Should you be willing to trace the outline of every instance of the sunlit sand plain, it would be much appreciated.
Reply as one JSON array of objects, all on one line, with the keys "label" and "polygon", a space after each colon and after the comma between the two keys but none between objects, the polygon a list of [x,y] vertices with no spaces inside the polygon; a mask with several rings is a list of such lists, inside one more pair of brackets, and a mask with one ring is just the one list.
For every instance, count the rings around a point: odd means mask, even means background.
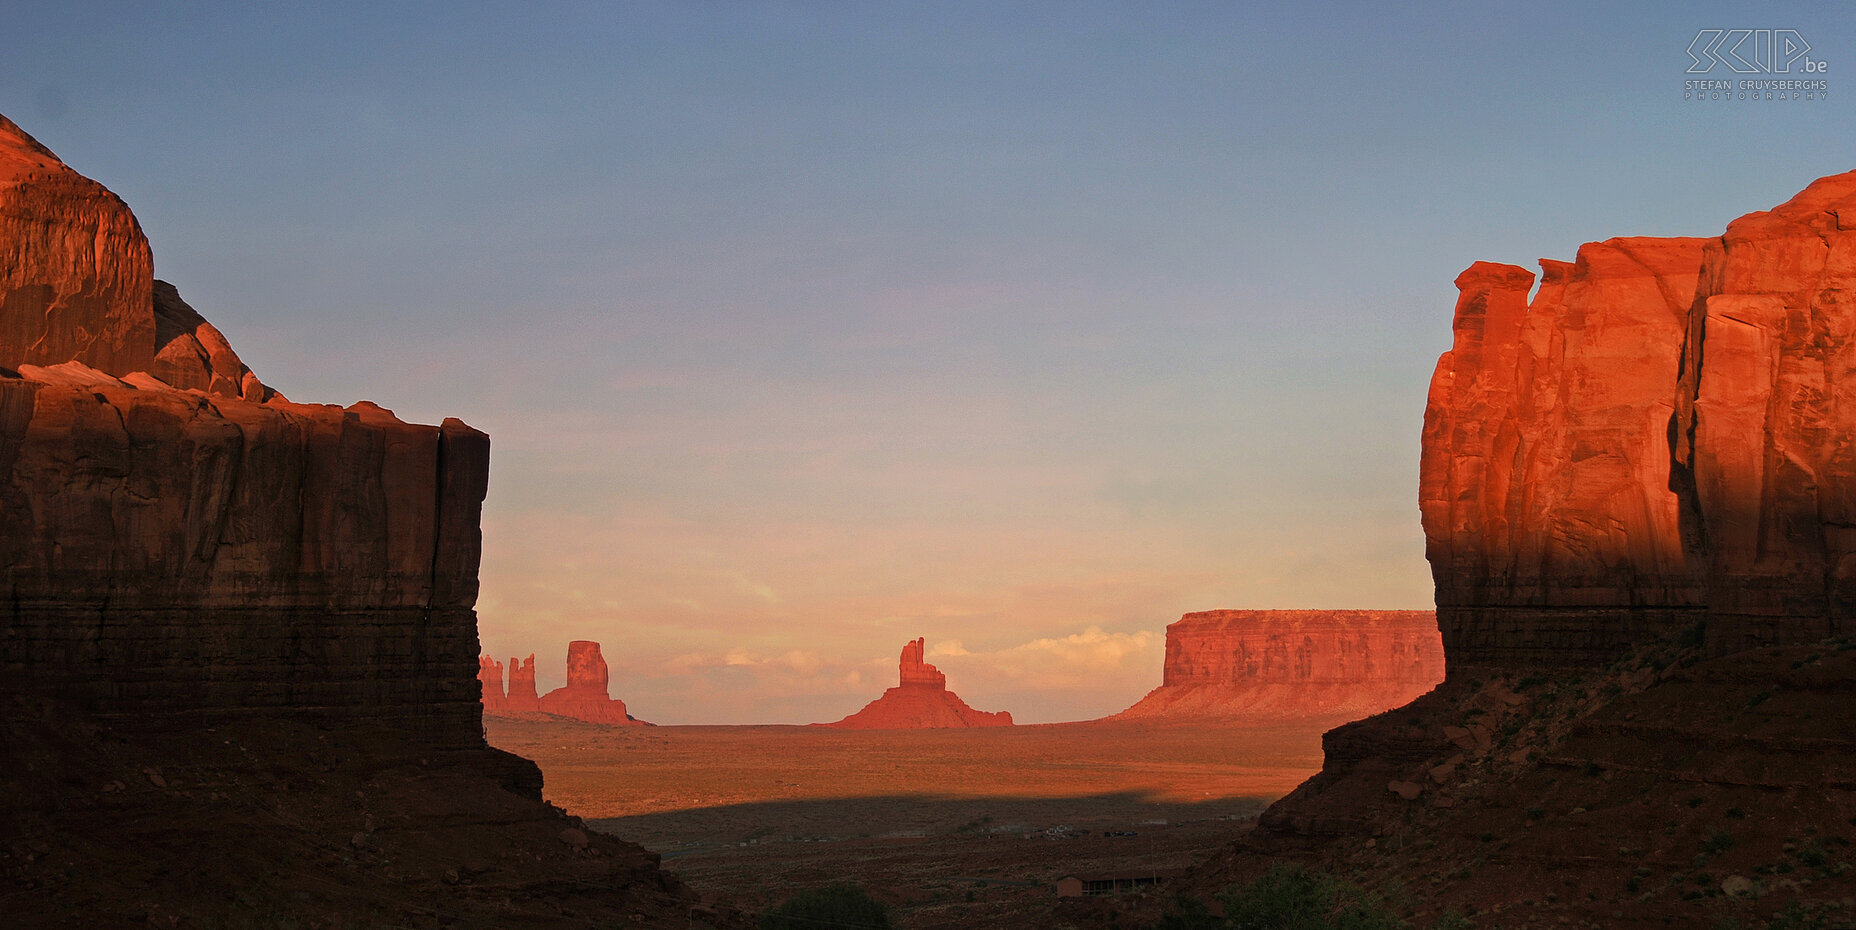
[{"label": "sunlit sand plain", "polygon": [[1055,880],[1069,873],[1184,868],[1247,828],[1258,811],[1320,768],[1320,735],[1333,721],[1258,727],[1092,723],[971,729],[854,731],[792,726],[699,726],[615,728],[551,718],[490,718],[485,725],[491,744],[537,761],[545,774],[545,797],[596,827],[664,854],[666,867],[698,888],[754,907],[777,901],[795,889],[848,877],[871,888],[909,915],[909,927],[1000,925],[996,922],[1049,909]]}]

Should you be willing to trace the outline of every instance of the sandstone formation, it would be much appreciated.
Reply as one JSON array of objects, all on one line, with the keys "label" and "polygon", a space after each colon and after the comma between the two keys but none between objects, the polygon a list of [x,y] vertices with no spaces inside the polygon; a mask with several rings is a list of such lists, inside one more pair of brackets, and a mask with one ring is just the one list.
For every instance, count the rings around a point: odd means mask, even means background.
[{"label": "sandstone formation", "polygon": [[1435,618],[1432,611],[1326,610],[1219,610],[1187,614],[1167,628],[1163,683],[1135,705],[1109,719],[1172,721],[1358,718],[1404,704],[1431,689],[1444,677],[1444,656]]},{"label": "sandstone formation", "polygon": [[1529,302],[1533,275],[1515,266],[1477,262],[1459,277],[1454,346],[1438,362],[1426,410],[1420,497],[1441,630],[1452,662],[1475,665],[1512,661],[1573,662],[1614,650],[1651,632],[1690,623],[1701,602],[1700,582],[1684,561],[1676,497],[1669,487],[1668,425],[1687,305],[1693,292],[1703,243],[1700,239],[1621,238],[1583,245],[1574,264],[1544,260],[1541,287]]},{"label": "sandstone formation", "polygon": [[115,374],[149,369],[155,355],[156,323],[152,310],[153,261],[149,245],[128,207],[106,188],[76,173],[11,121],[0,116],[0,365],[51,365],[74,360]]},{"label": "sandstone formation", "polygon": [[610,698],[608,667],[601,654],[599,642],[575,641],[569,644],[567,660],[567,680],[566,685],[539,697],[540,712],[592,722],[617,725],[649,725],[631,718],[622,701]]},{"label": "sandstone formation", "polygon": [[480,683],[481,699],[485,713],[494,713],[502,710],[506,700],[503,679],[503,665],[488,656],[481,656],[479,660],[479,670],[478,679]]},{"label": "sandstone formation", "polygon": [[1769,643],[1806,642],[1849,631],[1856,620],[1856,376],[1856,182],[1856,171],[1819,179],[1782,206],[1738,218],[1703,253],[1698,286],[1689,309],[1672,432],[1676,486],[1683,499],[1691,561],[1707,579],[1708,639],[1718,652]]},{"label": "sandstone formation", "polygon": [[290,403],[264,386],[173,288],[153,280],[149,248],[129,210],[103,187],[77,175],[12,123],[0,118],[0,508],[0,593],[10,604],[0,642],[0,687],[65,696],[95,713],[159,720],[273,711],[382,722],[442,745],[481,746],[474,671],[479,515],[487,481],[488,438],[455,419],[438,426],[409,425],[368,401],[345,407]]},{"label": "sandstone formation", "polygon": [[908,729],[1010,726],[1013,720],[1008,712],[983,712],[975,710],[946,688],[945,675],[924,660],[925,639],[919,638],[904,645],[899,661],[900,683],[856,713],[834,723],[814,725],[851,729]]},{"label": "sandstone formation", "polygon": [[1856,605],[1856,456],[1848,439],[1856,422],[1856,380],[1843,376],[1856,360],[1856,321],[1845,295],[1856,272],[1856,172],[1819,180],[1783,206],[1737,219],[1719,239],[1614,239],[1581,247],[1574,265],[1543,261],[1544,280],[1530,302],[1531,274],[1512,266],[1477,263],[1459,277],[1454,346],[1438,361],[1425,416],[1420,501],[1450,667],[1587,663],[1706,619],[1706,640],[1716,653],[1762,644],[1814,640],[1847,629]]},{"label": "sandstone formation", "polygon": [[511,713],[531,713],[540,711],[535,675],[535,657],[532,653],[526,660],[519,661],[515,657],[511,657],[508,663],[508,691],[503,703],[502,709]]},{"label": "sandstone formation", "polygon": [[281,919],[313,926],[414,925],[435,914],[495,914],[513,925],[607,927],[629,922],[682,926],[697,897],[657,868],[657,855],[600,834],[542,801],[542,774],[533,763],[487,746],[480,725],[480,681],[502,678],[493,663],[475,668],[479,512],[487,480],[488,437],[453,419],[438,427],[405,424],[371,402],[343,408],[290,403],[260,383],[216,330],[153,276],[148,245],[127,208],[105,189],[77,175],[11,123],[0,117],[0,599],[0,876],[9,927],[271,926]]}]

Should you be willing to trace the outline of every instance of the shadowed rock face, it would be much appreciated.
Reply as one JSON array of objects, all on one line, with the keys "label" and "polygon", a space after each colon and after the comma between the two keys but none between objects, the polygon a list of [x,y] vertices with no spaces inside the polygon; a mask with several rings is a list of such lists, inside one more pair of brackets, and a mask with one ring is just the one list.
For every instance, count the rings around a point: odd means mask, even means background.
[{"label": "shadowed rock face", "polygon": [[1435,618],[1432,611],[1312,610],[1220,610],[1187,614],[1168,627],[1163,684],[1115,719],[1271,719],[1366,716],[1402,704],[1428,691],[1444,677],[1444,658]]},{"label": "shadowed rock face", "polygon": [[0,687],[60,694],[97,713],[150,720],[282,711],[389,723],[440,745],[480,746],[475,623],[480,510],[488,479],[488,438],[455,419],[433,426],[407,424],[370,402],[341,407],[289,403],[257,380],[219,333],[150,273],[149,248],[127,207],[100,186],[77,175],[8,121],[0,118],[0,527],[0,594],[11,607],[0,621]]},{"label": "shadowed rock face", "polygon": [[1573,265],[1543,260],[1543,284],[1529,302],[1530,274],[1513,266],[1477,263],[1459,277],[1454,346],[1440,359],[1431,386],[1424,431],[1420,501],[1449,666],[1585,664],[1705,618],[1713,650],[1816,639],[1844,628],[1856,605],[1856,455],[1847,439],[1856,431],[1856,319],[1846,297],[1856,265],[1856,172],[1820,180],[1782,207],[1736,220],[1721,239],[1614,239],[1582,246]]},{"label": "shadowed rock face", "polygon": [[946,688],[945,676],[937,668],[923,661],[925,640],[919,638],[904,645],[899,662],[900,686],[888,690],[860,711],[834,723],[813,725],[853,729],[910,729],[1009,726],[1013,723],[1008,712],[989,713],[975,710]]},{"label": "shadowed rock face", "polygon": [[[620,725],[647,725],[630,717],[623,702],[609,697],[609,673],[598,642],[574,641],[569,644],[566,685],[539,697],[539,708],[541,712],[593,722]],[[531,659],[531,685],[532,689],[532,663]]]},{"label": "shadowed rock face", "polygon": [[1673,434],[1677,487],[1684,499],[1690,556],[1706,578],[1710,644],[1721,651],[1768,643],[1804,642],[1851,630],[1856,606],[1856,297],[1856,171],[1820,179],[1780,207],[1740,217],[1706,248],[1687,322]]}]

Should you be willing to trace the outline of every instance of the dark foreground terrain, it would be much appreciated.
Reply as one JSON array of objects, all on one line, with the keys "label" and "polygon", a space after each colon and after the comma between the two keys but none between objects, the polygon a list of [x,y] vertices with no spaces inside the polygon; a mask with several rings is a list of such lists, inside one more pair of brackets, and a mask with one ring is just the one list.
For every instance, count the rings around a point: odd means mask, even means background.
[{"label": "dark foreground terrain", "polygon": [[496,750],[422,751],[399,734],[264,719],[149,734],[143,721],[125,731],[41,701],[7,700],[0,712],[0,925],[9,928],[204,928],[210,930],[372,930],[376,928],[602,928],[622,926],[742,926],[733,914],[708,912],[689,889],[656,869],[656,855],[601,834],[533,799],[534,769]]},{"label": "dark foreground terrain", "polygon": [[1067,875],[1179,875],[1249,828],[1263,805],[1288,791],[1318,768],[1321,722],[1268,728],[1184,727],[1104,723],[955,730],[850,731],[800,727],[671,727],[619,729],[545,718],[487,720],[491,743],[541,763],[549,800],[604,830],[663,854],[664,868],[700,891],[759,909],[799,890],[850,878],[891,904],[901,927],[920,928],[1047,926],[1055,918],[1055,882]]},{"label": "dark foreground terrain", "polygon": [[[1588,670],[1468,672],[1409,705],[1330,732],[1325,770],[1265,813],[1257,827],[1176,886],[1208,899],[1221,888],[1250,881],[1283,860],[1297,861],[1375,889],[1415,927],[1429,927],[1452,911],[1479,928],[1706,928],[1710,930],[1827,930],[1856,927],[1856,638],[1709,657],[1697,631]],[[1137,923],[1159,915],[1156,902],[1124,901],[1098,912],[1092,926]]]}]

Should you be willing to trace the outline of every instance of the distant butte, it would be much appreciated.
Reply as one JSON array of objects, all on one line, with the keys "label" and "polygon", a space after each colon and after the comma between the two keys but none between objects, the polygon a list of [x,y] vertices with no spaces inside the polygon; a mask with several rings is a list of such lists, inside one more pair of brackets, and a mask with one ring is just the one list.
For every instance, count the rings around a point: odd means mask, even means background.
[{"label": "distant butte", "polygon": [[1425,693],[1444,678],[1444,654],[1434,612],[1411,610],[1217,610],[1187,614],[1167,628],[1163,683],[1135,705],[1109,719],[1153,721],[1356,719],[1403,704]]},{"label": "distant butte", "polygon": [[509,685],[507,693],[503,691],[503,666],[487,655],[479,658],[484,713],[496,715],[543,713],[589,722],[623,726],[648,726],[652,725],[633,718],[622,701],[610,697],[608,669],[598,642],[574,641],[569,644],[566,685],[537,698],[535,683],[535,658],[532,653],[524,663],[513,657],[508,662]]},{"label": "distant butte", "polygon": [[945,675],[934,666],[923,661],[925,639],[919,638],[903,646],[899,664],[899,686],[891,688],[858,712],[836,722],[817,726],[851,729],[915,729],[993,727],[1013,725],[1009,712],[990,713],[975,710],[946,688]]}]

